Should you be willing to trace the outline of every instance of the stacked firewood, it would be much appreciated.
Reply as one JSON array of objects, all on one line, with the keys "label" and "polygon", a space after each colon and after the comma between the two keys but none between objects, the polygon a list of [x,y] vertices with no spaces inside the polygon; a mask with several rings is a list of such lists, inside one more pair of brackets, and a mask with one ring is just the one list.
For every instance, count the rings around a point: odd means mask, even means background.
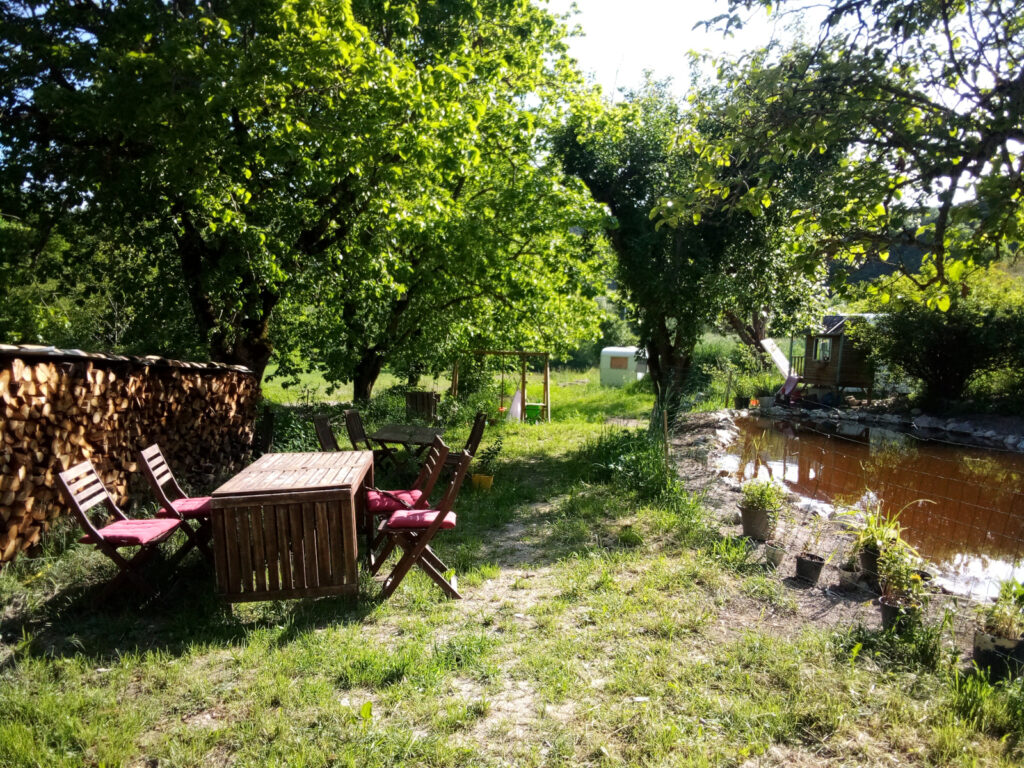
[{"label": "stacked firewood", "polygon": [[70,511],[59,490],[57,473],[87,458],[92,461],[118,505],[128,504],[130,491],[141,487],[137,474],[139,450],[157,441],[175,472],[187,481],[236,469],[245,460],[251,447],[259,388],[254,376],[244,368],[181,363],[154,358],[131,358],[16,347],[0,347],[0,563],[37,544],[55,518]]}]

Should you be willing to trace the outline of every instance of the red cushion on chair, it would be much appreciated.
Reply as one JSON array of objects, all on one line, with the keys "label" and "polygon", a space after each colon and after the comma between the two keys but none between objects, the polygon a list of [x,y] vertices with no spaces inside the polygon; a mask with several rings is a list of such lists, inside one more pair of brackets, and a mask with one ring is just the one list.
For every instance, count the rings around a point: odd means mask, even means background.
[{"label": "red cushion on chair", "polygon": [[[118,546],[142,545],[161,541],[171,535],[181,523],[176,519],[133,519],[117,521],[98,530],[105,541]],[[79,540],[83,543],[95,543],[94,537],[88,534]]]},{"label": "red cushion on chair", "polygon": [[414,506],[419,502],[423,495],[421,490],[398,490],[383,492],[372,490],[367,490],[367,505],[368,511],[374,514],[382,514],[406,509],[394,496]]},{"label": "red cushion on chair", "polygon": [[[397,529],[425,529],[433,523],[439,513],[437,510],[400,510],[393,513],[387,522],[387,527]],[[456,513],[448,512],[439,528],[449,530],[456,528]]]},{"label": "red cushion on chair", "polygon": [[192,498],[183,498],[172,501],[172,506],[177,514],[176,515],[163,507],[157,512],[157,517],[176,517],[179,515],[184,518],[206,517],[210,515],[211,509],[211,497],[196,497]]}]

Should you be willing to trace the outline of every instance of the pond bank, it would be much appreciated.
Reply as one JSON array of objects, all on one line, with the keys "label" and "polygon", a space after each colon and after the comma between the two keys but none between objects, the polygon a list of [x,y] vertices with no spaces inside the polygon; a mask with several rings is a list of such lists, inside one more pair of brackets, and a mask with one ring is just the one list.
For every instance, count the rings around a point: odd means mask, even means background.
[{"label": "pond bank", "polygon": [[[749,617],[765,628],[789,636],[808,626],[845,626],[859,623],[871,629],[880,628],[880,612],[876,602],[877,595],[861,581],[853,591],[840,588],[839,566],[851,552],[854,538],[850,528],[856,519],[831,505],[789,493],[789,511],[780,517],[774,538],[785,546],[786,553],[776,575],[795,601],[796,611],[789,616]],[[687,490],[700,495],[719,523],[719,531],[726,536],[741,536],[739,509],[742,483],[719,465],[728,447],[740,434],[734,419],[748,416],[747,411],[720,411],[711,413],[689,414],[678,422],[671,440],[673,460]],[[969,659],[973,635],[973,617],[966,598],[945,592],[936,583],[928,611],[933,621],[939,621],[946,609],[952,610],[955,642],[963,660]],[[806,548],[814,550],[827,560],[817,584],[811,587],[794,579],[796,555]],[[758,544],[754,556],[763,560],[763,545]]]}]

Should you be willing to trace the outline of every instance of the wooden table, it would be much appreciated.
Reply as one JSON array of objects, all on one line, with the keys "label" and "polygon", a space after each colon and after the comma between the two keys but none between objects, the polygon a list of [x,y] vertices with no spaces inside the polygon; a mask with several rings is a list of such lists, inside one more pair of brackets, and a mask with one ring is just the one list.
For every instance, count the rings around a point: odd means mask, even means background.
[{"label": "wooden table", "polygon": [[443,430],[434,428],[411,425],[393,424],[388,424],[368,436],[371,440],[383,444],[400,444],[408,450],[411,446],[415,446],[417,455],[432,444],[434,438],[443,434]]},{"label": "wooden table", "polygon": [[358,591],[356,519],[364,517],[365,501],[364,485],[373,483],[373,453],[368,451],[266,454],[212,493],[212,526],[218,591],[230,602],[344,594],[354,594]]}]

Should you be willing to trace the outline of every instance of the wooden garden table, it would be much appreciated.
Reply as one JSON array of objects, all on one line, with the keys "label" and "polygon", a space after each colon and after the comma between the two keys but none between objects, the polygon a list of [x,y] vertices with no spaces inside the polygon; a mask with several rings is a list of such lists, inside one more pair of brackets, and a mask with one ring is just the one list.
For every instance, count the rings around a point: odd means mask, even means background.
[{"label": "wooden garden table", "polygon": [[354,594],[358,591],[356,519],[365,516],[365,485],[373,483],[373,454],[369,451],[347,451],[343,452],[266,454],[212,493],[212,518],[214,557],[218,591],[231,602],[345,594]]},{"label": "wooden garden table", "polygon": [[368,436],[372,440],[381,444],[396,444],[401,445],[407,450],[414,446],[415,454],[419,455],[423,450],[431,445],[436,437],[444,434],[442,429],[412,425],[394,424],[387,424]]}]

